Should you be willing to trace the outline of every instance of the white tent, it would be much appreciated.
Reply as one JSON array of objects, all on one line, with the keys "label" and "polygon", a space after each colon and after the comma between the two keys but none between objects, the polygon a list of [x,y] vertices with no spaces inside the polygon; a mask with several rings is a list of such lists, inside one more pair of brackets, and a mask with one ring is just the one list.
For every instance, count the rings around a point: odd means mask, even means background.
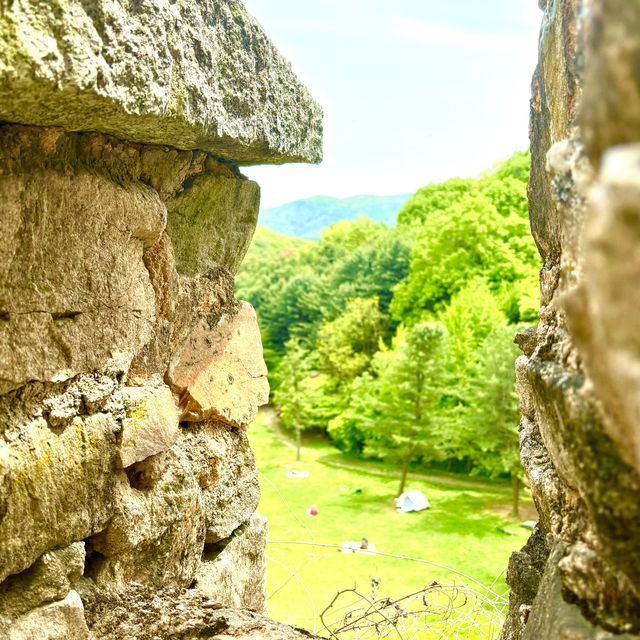
[{"label": "white tent", "polygon": [[397,510],[403,513],[417,511],[419,511],[430,508],[429,502],[425,495],[419,490],[412,489],[405,492],[395,499],[396,506]]}]

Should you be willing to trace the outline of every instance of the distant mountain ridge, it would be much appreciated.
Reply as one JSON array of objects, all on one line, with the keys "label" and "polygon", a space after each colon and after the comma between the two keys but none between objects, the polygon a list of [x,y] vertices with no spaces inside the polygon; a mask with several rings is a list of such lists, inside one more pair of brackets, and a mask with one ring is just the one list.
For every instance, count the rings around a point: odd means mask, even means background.
[{"label": "distant mountain ridge", "polygon": [[412,194],[386,196],[360,195],[340,199],[332,196],[317,196],[288,203],[261,211],[259,217],[259,224],[279,233],[311,240],[317,240],[325,228],[343,219],[354,219],[360,216],[367,216],[376,221],[383,222],[390,226],[395,225],[397,213],[405,202]]}]

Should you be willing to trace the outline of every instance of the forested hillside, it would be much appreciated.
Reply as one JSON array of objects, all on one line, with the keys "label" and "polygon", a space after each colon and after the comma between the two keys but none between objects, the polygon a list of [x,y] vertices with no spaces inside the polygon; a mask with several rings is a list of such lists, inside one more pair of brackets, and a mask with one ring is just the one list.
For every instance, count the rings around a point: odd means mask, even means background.
[{"label": "forested hillside", "polygon": [[412,463],[491,475],[512,474],[516,487],[519,475],[516,401],[513,366],[517,351],[512,339],[519,326],[537,321],[539,257],[528,227],[526,188],[530,162],[528,152],[520,152],[474,179],[453,179],[419,189],[398,212],[398,224],[392,228],[366,218],[339,222],[323,232],[319,241],[300,244],[300,240],[276,236],[276,248],[254,243],[237,278],[237,295],[257,307],[275,404],[280,405],[283,423],[294,430],[321,429],[343,450],[397,462],[403,488],[406,471]]},{"label": "forested hillside", "polygon": [[338,221],[353,219],[364,215],[374,220],[392,226],[396,223],[396,214],[411,194],[386,196],[361,195],[340,199],[328,196],[317,196],[288,203],[278,207],[270,208],[260,212],[259,219],[260,225],[282,234],[318,241],[323,230]]}]

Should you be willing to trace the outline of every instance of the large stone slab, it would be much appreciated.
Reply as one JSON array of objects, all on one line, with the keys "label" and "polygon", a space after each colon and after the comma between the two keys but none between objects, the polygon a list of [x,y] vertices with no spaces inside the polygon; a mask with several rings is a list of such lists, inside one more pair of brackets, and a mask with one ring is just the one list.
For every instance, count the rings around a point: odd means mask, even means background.
[{"label": "large stone slab", "polygon": [[[31,380],[50,381],[64,380],[82,372],[105,368],[126,369],[133,356],[151,336],[149,323],[154,316],[154,294],[142,257],[144,248],[153,244],[164,230],[166,210],[156,191],[141,182],[121,177],[125,185],[119,186],[112,175],[100,173],[98,163],[91,165],[89,157],[103,153],[105,164],[115,164],[118,150],[105,148],[106,140],[96,140],[96,150],[90,148],[91,142],[57,131],[18,127],[0,127],[0,201],[3,205],[0,231],[0,394],[16,388]],[[123,148],[122,153],[138,151]],[[82,152],[75,149],[84,142]]]},{"label": "large stone slab", "polygon": [[231,161],[247,164],[321,160],[322,111],[239,0],[143,0],[132,4],[121,0],[23,0],[3,5],[0,17],[0,120],[19,123],[60,126],[68,130],[105,132],[130,141],[165,144],[182,149],[203,149]]},{"label": "large stone slab", "polygon": [[237,307],[224,313],[215,326],[211,327],[204,320],[197,324],[169,369],[168,380],[173,389],[181,397],[182,421],[200,421],[210,417],[237,427],[245,427],[253,420],[259,407],[268,401],[269,387],[266,375],[267,371],[262,354],[261,338],[254,309],[247,302],[240,302]]},{"label": "large stone slab", "polygon": [[0,444],[0,495],[6,503],[6,512],[0,522],[0,581],[10,574],[23,571],[49,549],[66,545],[89,536],[104,527],[112,514],[116,423],[109,414],[100,413],[84,418],[77,417],[60,433],[55,433],[41,417],[25,427],[20,438],[9,444]]}]

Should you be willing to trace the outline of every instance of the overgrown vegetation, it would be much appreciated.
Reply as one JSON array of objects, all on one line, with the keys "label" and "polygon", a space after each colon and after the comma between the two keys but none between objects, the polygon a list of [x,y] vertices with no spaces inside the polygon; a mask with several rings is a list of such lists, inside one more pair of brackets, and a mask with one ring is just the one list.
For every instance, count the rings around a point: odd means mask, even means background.
[{"label": "overgrown vegetation", "polygon": [[511,341],[520,324],[536,322],[538,254],[528,227],[526,187],[530,164],[528,152],[519,152],[475,179],[455,179],[421,188],[401,209],[394,229],[366,218],[340,222],[327,229],[317,243],[278,236],[276,243],[254,244],[237,278],[237,296],[250,301],[258,310],[275,405],[280,405],[283,424],[293,430],[316,429],[324,431],[344,452],[398,463],[401,492],[410,463],[495,476],[511,474],[517,496],[519,477],[516,404],[513,363],[518,351]]}]

